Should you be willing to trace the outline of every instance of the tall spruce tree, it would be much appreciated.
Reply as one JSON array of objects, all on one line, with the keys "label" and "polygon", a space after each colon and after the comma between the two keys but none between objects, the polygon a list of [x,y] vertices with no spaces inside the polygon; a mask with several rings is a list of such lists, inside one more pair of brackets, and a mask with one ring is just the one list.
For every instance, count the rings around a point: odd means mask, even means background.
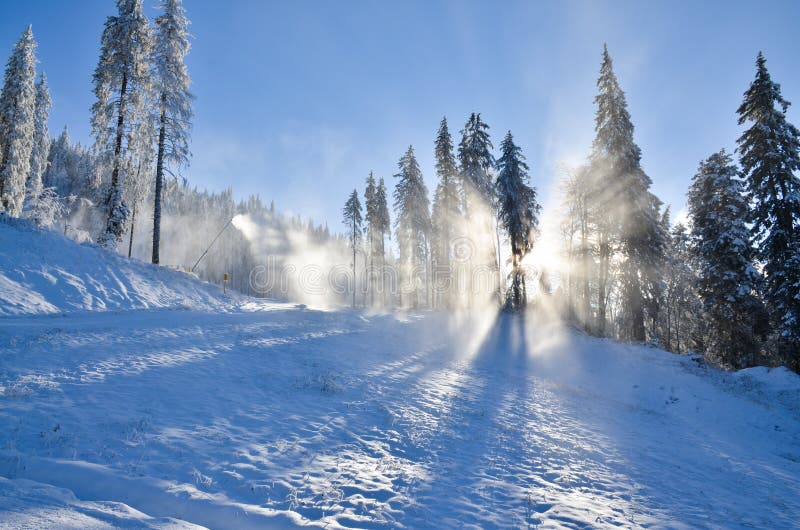
[{"label": "tall spruce tree", "polygon": [[703,313],[706,330],[705,353],[710,360],[731,367],[740,368],[752,365],[758,352],[757,329],[757,317],[762,310],[756,295],[760,278],[752,262],[752,253],[746,221],[748,209],[742,181],[737,178],[737,170],[728,154],[722,150],[701,162],[688,193],[688,204],[692,225],[692,249],[698,269],[698,290],[703,303]]},{"label": "tall spruce tree", "polygon": [[356,257],[356,253],[358,245],[361,240],[363,218],[362,213],[362,209],[357,190],[354,189],[347,201],[343,210],[343,221],[348,229],[348,240],[352,250],[353,256],[353,285],[352,304],[355,309],[356,303],[357,281]]},{"label": "tall spruce tree", "polygon": [[[492,173],[496,163],[491,152],[493,148],[488,131],[489,127],[481,118],[480,114],[472,112],[461,132],[462,136],[458,150],[462,198],[463,215],[471,220],[478,220],[478,226],[473,226],[470,234],[474,248],[486,251],[485,255],[478,257],[478,262],[471,256],[469,265],[471,269],[476,265],[484,266],[491,264],[496,268],[497,295],[500,295],[500,277],[499,232],[496,216],[496,199]],[[475,286],[469,284],[468,289],[473,292]],[[470,284],[474,280],[470,271]]]},{"label": "tall spruce tree", "polygon": [[27,183],[27,199],[32,209],[35,207],[43,191],[43,176],[47,167],[51,141],[49,136],[48,125],[49,112],[52,105],[45,74],[42,72],[35,87],[34,137],[30,160],[30,171]]},{"label": "tall spruce tree", "polygon": [[750,125],[739,138],[737,148],[751,206],[749,219],[752,224],[751,234],[758,261],[762,263],[766,279],[766,297],[777,339],[778,354],[796,370],[800,370],[800,182],[796,173],[800,168],[800,140],[797,128],[787,122],[785,114],[790,104],[781,95],[780,85],[771,80],[763,54],[759,52],[756,63],[757,68],[756,77],[750,85],[738,110],[740,125]]},{"label": "tall spruce tree", "polygon": [[695,261],[693,257],[690,234],[685,224],[678,222],[671,229],[663,268],[664,294],[664,307],[660,314],[660,341],[666,350],[678,353],[685,353],[693,347],[698,328],[697,321],[701,318],[696,288],[698,280],[692,265]]},{"label": "tall spruce tree", "polygon": [[148,22],[142,10],[141,0],[116,0],[118,14],[107,18],[102,36],[100,57],[93,78],[96,101],[92,108],[92,125],[95,138],[95,150],[99,178],[110,172],[110,181],[105,200],[107,219],[106,227],[100,238],[101,243],[114,248],[121,238],[128,220],[129,210],[125,202],[126,167],[135,150],[138,135],[143,134],[150,123],[147,105],[151,87],[149,66],[152,38]]},{"label": "tall spruce tree", "polygon": [[507,308],[514,310],[523,308],[527,302],[527,297],[524,271],[521,266],[521,261],[532,248],[534,233],[538,226],[538,215],[541,207],[537,204],[536,191],[529,185],[528,167],[520,148],[514,144],[512,135],[509,130],[500,146],[502,154],[497,162],[498,174],[496,185],[496,194],[498,198],[498,212],[501,225],[508,236],[512,254],[511,258],[512,268],[510,275],[511,280],[505,303]]},{"label": "tall spruce tree", "polygon": [[595,118],[595,133],[590,160],[590,192],[588,201],[593,211],[597,229],[598,277],[597,296],[597,321],[596,330],[600,336],[606,335],[608,293],[611,262],[615,244],[615,237],[619,231],[619,214],[614,210],[623,186],[621,175],[632,166],[638,165],[640,158],[639,150],[632,141],[632,126],[623,93],[614,72],[611,58],[606,45],[604,46],[600,75],[597,81],[598,93],[594,100],[597,107]]},{"label": "tall spruce tree", "polygon": [[460,165],[460,174],[462,181],[462,191],[465,195],[463,199],[465,211],[469,212],[470,202],[478,198],[484,201],[488,205],[493,205],[494,200],[494,189],[492,181],[491,170],[495,164],[491,151],[493,147],[488,132],[489,126],[481,120],[480,113],[472,112],[461,132],[462,138],[459,145],[458,154]]},{"label": "tall spruce tree", "polygon": [[60,134],[52,141],[50,146],[48,163],[43,176],[43,185],[46,187],[53,187],[60,195],[67,195],[69,174],[70,169],[72,149],[68,128],[66,125]]},{"label": "tall spruce tree", "polygon": [[616,243],[622,253],[621,292],[624,311],[620,333],[624,338],[636,341],[645,341],[645,308],[649,289],[653,283],[647,279],[652,268],[663,252],[663,232],[660,227],[659,202],[649,191],[651,180],[640,167],[641,151],[632,138],[634,129],[628,112],[625,96],[617,80],[610,55],[604,45],[600,75],[597,82],[598,92],[596,99],[595,135],[590,162],[593,182],[591,202],[597,213],[599,266],[598,283],[598,332],[604,335],[607,318],[607,293],[611,261]]},{"label": "tall spruce tree", "polygon": [[423,278],[422,271],[427,270],[428,250],[428,239],[430,231],[430,220],[428,191],[414,153],[413,146],[409,146],[408,150],[398,163],[399,173],[394,176],[399,179],[394,192],[394,206],[396,213],[396,232],[400,254],[401,283],[407,285],[413,294],[412,305],[417,308],[420,304],[420,283],[426,288],[427,277]]},{"label": "tall spruce tree", "polygon": [[[460,200],[458,184],[458,170],[456,164],[452,139],[448,129],[446,118],[442,118],[435,143],[436,170],[439,180],[434,195],[431,218],[432,222],[431,249],[434,266],[434,305],[450,306],[452,302],[452,294],[453,272],[451,264],[451,255],[453,239],[455,235],[454,228],[459,222],[461,213],[459,205]],[[444,292],[438,293],[440,287],[444,288]],[[436,285],[440,280],[443,285]]]},{"label": "tall spruce tree", "polygon": [[659,323],[661,311],[663,307],[665,286],[664,281],[664,271],[666,264],[666,253],[670,240],[670,225],[669,206],[662,211],[663,202],[649,191],[644,194],[650,199],[649,208],[645,209],[643,217],[648,223],[642,231],[644,236],[640,246],[641,259],[638,265],[638,273],[640,280],[640,287],[644,300],[645,316],[650,328],[646,330],[648,340],[658,340],[660,336]]},{"label": "tall spruce tree", "polygon": [[16,44],[6,66],[3,87],[0,96],[0,164],[0,206],[10,215],[15,217],[21,215],[26,189],[26,182],[30,172],[31,155],[34,143],[36,94],[35,83],[35,53],[36,43],[30,25]]},{"label": "tall spruce tree", "polygon": [[379,239],[383,237],[380,227],[379,210],[377,199],[377,187],[375,179],[371,171],[366,180],[365,197],[365,204],[368,246],[368,258],[369,258],[367,287],[370,294],[370,304],[374,306],[375,300],[374,291],[376,282],[375,265],[377,254],[380,248]]},{"label": "tall spruce tree", "polygon": [[158,146],[156,164],[153,229],[152,263],[159,264],[162,200],[165,164],[180,166],[188,163],[189,152],[188,145],[190,122],[192,115],[191,102],[193,97],[189,90],[190,81],[184,60],[190,49],[188,29],[189,24],[181,0],[164,0],[162,4],[163,13],[155,20],[156,29],[152,63],[158,109]]},{"label": "tall spruce tree", "polygon": [[378,253],[381,260],[381,266],[379,271],[383,305],[387,305],[387,288],[385,284],[386,274],[386,251],[385,242],[387,238],[391,239],[391,227],[388,203],[388,194],[384,179],[381,177],[378,182],[375,193],[375,227],[376,235],[380,234],[377,238],[379,245]]}]

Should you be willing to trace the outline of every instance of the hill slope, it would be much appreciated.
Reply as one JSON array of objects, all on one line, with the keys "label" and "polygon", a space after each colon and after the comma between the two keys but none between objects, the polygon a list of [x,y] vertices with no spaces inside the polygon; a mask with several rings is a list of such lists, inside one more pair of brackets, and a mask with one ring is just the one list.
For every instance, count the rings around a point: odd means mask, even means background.
[{"label": "hill slope", "polygon": [[4,217],[0,219],[0,294],[0,316],[82,311],[166,308],[220,309],[229,305],[231,298],[222,296],[221,288],[201,281],[190,275],[130,259],[106,251],[96,245],[80,244],[58,234],[34,229],[24,222]]},{"label": "hill slope", "polygon": [[[720,372],[693,358],[587,337],[534,314],[519,316],[488,314],[461,319],[433,314],[370,315],[354,311],[320,312],[274,303],[230,304],[210,287],[190,277],[113,257],[96,249],[33,234],[12,260],[3,253],[0,272],[13,289],[0,288],[4,314],[111,308],[160,308],[135,311],[77,311],[58,317],[33,314],[0,319],[0,528],[131,528],[282,528],[311,524],[329,527],[392,528],[797,527],[800,509],[800,377],[785,370],[752,369],[736,373]],[[37,292],[46,305],[14,300],[23,285]],[[24,239],[24,229],[2,226],[3,241]],[[172,304],[193,306],[197,309],[169,310]]]},{"label": "hill slope", "polygon": [[479,324],[456,329],[440,317],[402,318],[341,312],[323,313],[273,305],[269,311],[214,314],[192,311],[79,314],[57,319],[38,317],[0,321],[0,474],[11,481],[0,481],[0,526],[15,528],[42,521],[42,513],[73,513],[78,528],[91,516],[98,525],[160,527],[185,521],[212,528],[262,528],[314,523],[348,527],[519,527],[656,526],[793,527],[800,511],[800,431],[798,378],[789,372],[758,370],[728,375],[660,351],[596,340],[555,329],[535,331],[535,323],[503,317],[482,338],[462,341],[462,332]]}]

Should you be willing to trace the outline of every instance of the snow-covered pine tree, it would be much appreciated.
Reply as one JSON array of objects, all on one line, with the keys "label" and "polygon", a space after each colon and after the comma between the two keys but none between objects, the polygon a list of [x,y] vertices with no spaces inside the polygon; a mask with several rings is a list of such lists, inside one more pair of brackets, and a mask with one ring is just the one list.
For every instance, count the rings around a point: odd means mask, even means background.
[{"label": "snow-covered pine tree", "polygon": [[[446,118],[442,118],[435,143],[436,170],[439,181],[435,191],[431,217],[432,223],[431,248],[434,275],[433,300],[434,305],[451,306],[453,301],[453,273],[451,259],[453,239],[456,235],[454,229],[459,222],[461,213],[459,205],[460,199],[458,183],[458,170],[456,164],[452,139],[448,129]],[[446,291],[440,293],[442,287]]]},{"label": "snow-covered pine tree", "polygon": [[378,205],[376,200],[377,190],[376,181],[371,171],[366,180],[365,197],[366,224],[368,238],[368,277],[367,286],[370,297],[370,305],[374,305],[375,301],[375,294],[376,274],[375,263],[380,245],[378,240],[382,237],[378,215]]},{"label": "snow-covered pine tree", "polygon": [[353,293],[352,303],[354,309],[356,306],[357,279],[356,274],[356,251],[362,235],[362,225],[363,221],[361,204],[359,199],[357,190],[354,189],[350,195],[343,209],[343,221],[348,230],[348,239],[353,255],[353,261],[352,265],[353,275]]},{"label": "snow-covered pine tree", "polygon": [[68,195],[64,192],[67,188],[66,182],[68,177],[68,166],[70,162],[71,142],[69,134],[68,127],[64,126],[62,132],[50,142],[50,147],[47,166],[43,175],[43,187],[54,187],[60,195]]},{"label": "snow-covered pine tree", "polygon": [[52,104],[47,85],[45,74],[42,72],[36,86],[36,99],[34,140],[30,164],[30,172],[26,187],[26,196],[24,210],[24,215],[33,220],[38,226],[51,226],[65,211],[64,202],[53,187],[44,187],[43,180],[44,173],[48,169],[51,144],[48,128],[48,116]]},{"label": "snow-covered pine tree", "polygon": [[644,252],[642,253],[643,259],[639,274],[644,298],[646,322],[650,326],[647,330],[647,338],[651,341],[659,341],[661,336],[659,326],[660,316],[664,303],[665,285],[664,281],[666,253],[670,240],[670,208],[666,207],[662,212],[662,201],[652,194],[648,192],[651,202],[651,210],[653,218],[659,221],[649,226],[649,230],[644,231],[647,239],[643,243]]},{"label": "snow-covered pine tree", "polygon": [[[413,295],[412,307],[420,307],[419,288],[423,281],[422,271],[427,270],[428,250],[428,239],[430,231],[430,216],[428,192],[412,146],[410,146],[398,164],[400,172],[394,176],[399,179],[394,192],[394,206],[396,214],[396,232],[400,254],[401,285],[407,286]],[[401,288],[401,305],[403,291]]]},{"label": "snow-covered pine tree", "polygon": [[591,203],[597,214],[599,263],[598,286],[598,334],[605,334],[607,294],[610,266],[615,242],[619,244],[623,256],[621,278],[623,307],[624,311],[621,329],[623,338],[635,341],[645,341],[645,309],[648,285],[646,274],[663,253],[663,242],[658,209],[660,202],[649,191],[651,180],[640,167],[641,152],[633,139],[633,126],[627,108],[625,96],[617,80],[610,55],[604,45],[602,65],[597,83],[595,134],[590,162],[593,182]]},{"label": "snow-covered pine tree", "polygon": [[757,317],[763,311],[756,294],[761,279],[752,262],[752,250],[748,240],[750,235],[746,222],[748,206],[742,181],[737,178],[737,171],[730,156],[722,150],[700,163],[698,172],[694,177],[688,193],[689,214],[692,221],[692,250],[698,269],[698,289],[703,305],[703,318],[705,326],[705,354],[710,360],[726,366],[742,368],[753,364],[759,349],[757,337]]},{"label": "snow-covered pine tree", "polygon": [[[102,205],[102,197],[98,198],[99,189],[95,186],[97,173],[97,163],[93,148],[88,148],[78,143],[69,146],[68,183],[72,190],[71,193],[85,198],[99,205]],[[102,223],[97,225],[91,233],[100,233]]]},{"label": "snow-covered pine tree", "polygon": [[[610,268],[615,245],[615,237],[619,231],[619,215],[613,215],[622,186],[619,176],[620,169],[615,168],[613,158],[619,157],[622,149],[629,148],[632,141],[632,127],[622,91],[614,72],[611,58],[605,44],[599,78],[596,84],[599,91],[594,100],[597,107],[595,118],[595,133],[590,160],[590,177],[591,181],[589,203],[596,221],[598,262],[597,309],[597,320],[596,331],[601,336],[606,335],[608,293]],[[634,160],[637,165],[641,155],[636,147],[622,158]]]},{"label": "snow-covered pine tree", "polygon": [[698,328],[698,321],[702,318],[696,289],[698,281],[692,265],[695,261],[691,251],[691,240],[689,232],[685,224],[678,222],[671,229],[663,269],[664,292],[663,296],[664,304],[660,316],[660,340],[666,350],[682,354],[693,348]]},{"label": "snow-covered pine tree", "polygon": [[489,126],[481,120],[480,113],[472,112],[461,132],[462,138],[459,145],[458,154],[460,165],[460,174],[462,181],[463,204],[466,212],[470,211],[470,203],[477,198],[482,199],[487,205],[494,206],[494,189],[492,181],[491,170],[495,164],[491,151],[493,147],[488,134]]},{"label": "snow-covered pine tree", "polygon": [[533,246],[534,233],[538,227],[538,216],[540,207],[537,201],[535,188],[529,185],[528,166],[520,148],[514,144],[512,133],[508,131],[500,146],[502,154],[497,162],[498,174],[496,182],[496,195],[498,199],[498,215],[500,222],[508,237],[512,254],[511,258],[512,268],[510,275],[511,282],[506,296],[505,307],[512,310],[522,309],[527,303],[525,273],[521,266],[521,261]]},{"label": "snow-covered pine tree", "polygon": [[35,132],[35,115],[36,95],[35,84],[36,46],[31,25],[25,31],[14,48],[6,66],[3,87],[0,96],[0,160],[0,206],[10,215],[15,217],[21,215],[26,189],[26,182],[30,172],[30,164]]},{"label": "snow-covered pine tree", "polygon": [[56,194],[62,197],[75,196],[89,198],[93,195],[89,185],[93,179],[92,172],[93,164],[91,152],[79,144],[71,144],[68,128],[65,126],[60,134],[50,144],[48,162],[42,180],[45,189],[52,188]]},{"label": "snow-covered pine tree", "polygon": [[42,72],[35,87],[34,137],[30,160],[30,171],[27,183],[27,200],[31,208],[35,208],[43,189],[43,174],[47,168],[50,146],[50,139],[48,129],[48,121],[49,111],[52,105],[45,74]]},{"label": "snow-covered pine tree", "polygon": [[381,177],[378,182],[376,189],[375,196],[376,213],[375,226],[376,233],[380,234],[378,238],[379,248],[378,252],[381,260],[380,274],[380,283],[382,295],[382,302],[385,307],[388,303],[387,296],[387,288],[385,282],[387,273],[386,266],[386,249],[385,244],[386,238],[391,239],[391,227],[388,203],[388,194],[384,179]]},{"label": "snow-covered pine tree", "polygon": [[142,9],[142,0],[116,0],[118,14],[107,18],[102,36],[100,57],[93,78],[96,101],[92,107],[92,125],[95,138],[95,153],[97,160],[98,181],[102,182],[104,175],[110,172],[110,181],[105,200],[107,215],[106,229],[100,234],[100,243],[115,248],[125,229],[129,214],[129,209],[125,202],[126,178],[125,172],[137,142],[136,137],[144,131],[144,125],[149,119],[148,103],[151,87],[149,64],[152,42],[150,27]]},{"label": "snow-covered pine tree", "polygon": [[751,204],[749,219],[752,224],[751,234],[758,261],[763,264],[766,281],[766,298],[777,339],[778,356],[796,370],[800,370],[800,182],[796,173],[800,168],[800,142],[798,130],[786,120],[785,113],[790,103],[782,98],[779,84],[772,81],[763,54],[759,52],[756,63],[757,67],[756,77],[750,85],[738,110],[740,125],[750,124],[739,139],[737,149]]},{"label": "snow-covered pine tree", "polygon": [[190,122],[192,115],[191,102],[193,97],[189,90],[190,81],[184,60],[190,49],[188,29],[189,22],[186,16],[181,0],[163,0],[162,7],[164,11],[155,21],[156,30],[152,64],[156,95],[159,113],[158,120],[158,146],[156,168],[154,205],[152,263],[159,264],[161,209],[164,165],[171,164],[178,167],[188,163],[189,152],[188,145]]},{"label": "snow-covered pine tree", "polygon": [[[495,166],[495,161],[491,151],[493,147],[488,134],[489,127],[481,118],[480,114],[472,112],[461,132],[462,136],[458,150],[462,198],[462,209],[464,216],[474,223],[470,230],[473,248],[481,250],[480,256],[470,258],[469,266],[492,266],[496,268],[494,280],[497,284],[493,290],[500,296],[500,280],[499,233],[496,215],[496,199],[492,173]],[[472,292],[475,288],[473,274],[470,272],[470,285],[466,287]]]}]

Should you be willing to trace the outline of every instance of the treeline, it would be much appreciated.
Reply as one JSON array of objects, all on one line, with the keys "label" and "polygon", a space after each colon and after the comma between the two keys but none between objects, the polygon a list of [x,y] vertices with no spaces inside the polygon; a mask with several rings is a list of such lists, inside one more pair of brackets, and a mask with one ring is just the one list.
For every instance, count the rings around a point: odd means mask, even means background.
[{"label": "treeline", "polygon": [[[286,233],[299,230],[313,241],[337,241],[325,227],[297,218],[288,219],[275,212],[274,204],[266,205],[255,195],[236,203],[230,189],[218,194],[192,188],[180,175],[180,170],[188,164],[193,95],[189,92],[190,80],[184,61],[190,49],[188,38],[189,21],[180,0],[163,0],[152,25],[143,12],[141,0],[116,0],[117,13],[107,18],[102,32],[100,54],[93,78],[95,101],[90,111],[94,143],[88,147],[71,141],[67,127],[55,138],[50,138],[47,124],[51,103],[45,72],[36,75],[36,43],[31,26],[25,30],[8,59],[0,101],[0,208],[5,215],[26,217],[42,227],[55,227],[79,241],[94,241],[143,260],[190,268],[215,236],[237,214],[249,215],[282,236],[275,247],[287,246]],[[218,282],[228,273],[232,286],[246,293],[257,294],[249,279],[254,264],[263,264],[265,256],[256,256],[251,242],[235,230],[229,230],[194,270],[202,277]]]},{"label": "treeline", "polygon": [[[393,232],[389,217],[388,190],[383,178],[376,181],[372,173],[367,177],[363,211],[357,190],[352,191],[342,211],[353,256],[352,268],[358,273],[359,249],[365,257],[361,265],[367,278],[361,283],[365,305],[398,305],[402,307],[428,307],[440,309],[471,308],[488,302],[511,310],[523,308],[527,304],[526,271],[521,261],[531,249],[538,226],[539,205],[535,188],[531,186],[525,158],[509,130],[501,144],[501,157],[494,159],[488,126],[478,113],[472,113],[461,131],[461,139],[456,152],[446,118],[442,119],[434,144],[438,181],[432,203],[412,145],[399,160],[392,197],[395,219],[393,230],[399,252],[396,261],[386,261],[386,242]],[[509,252],[508,261],[502,262],[501,233]],[[358,304],[354,288],[353,305]],[[508,274],[503,274],[504,265],[508,265]]]},{"label": "treeline", "polygon": [[800,183],[796,174],[800,168],[798,131],[785,117],[789,103],[782,98],[779,86],[770,79],[762,53],[758,55],[756,76],[737,111],[739,124],[747,128],[737,141],[738,167],[733,157],[722,150],[701,161],[688,193],[688,223],[670,224],[669,212],[649,190],[651,181],[640,167],[640,150],[633,140],[633,129],[624,95],[614,74],[611,59],[605,49],[598,86],[595,138],[588,162],[565,178],[562,231],[566,260],[563,275],[562,306],[567,317],[591,333],[636,341],[649,341],[675,352],[700,352],[715,363],[732,368],[781,364],[800,370]]},{"label": "treeline", "polygon": [[357,189],[352,191],[343,211],[355,270],[363,273],[363,305],[398,304],[403,307],[467,308],[492,302],[510,310],[526,306],[528,286],[536,286],[538,303],[557,309],[564,318],[594,335],[655,344],[674,352],[701,352],[713,363],[732,368],[782,364],[800,370],[800,142],[797,129],[786,120],[787,101],[782,98],[779,85],[771,80],[762,54],[758,54],[756,75],[738,109],[739,123],[747,127],[737,143],[738,164],[723,149],[701,162],[688,193],[688,223],[670,223],[670,211],[651,190],[652,181],[641,166],[641,151],[634,141],[634,127],[608,51],[604,48],[597,88],[594,140],[586,164],[569,171],[561,186],[560,235],[563,258],[557,266],[530,268],[523,261],[537,240],[540,207],[521,151],[509,131],[495,160],[487,125],[476,112],[466,121],[456,153],[446,119],[442,120],[434,145],[438,181],[432,204],[412,147],[400,158],[394,191],[394,232],[399,254],[393,273],[399,283],[387,289],[385,252],[391,229],[385,180],[367,177],[363,212]]}]

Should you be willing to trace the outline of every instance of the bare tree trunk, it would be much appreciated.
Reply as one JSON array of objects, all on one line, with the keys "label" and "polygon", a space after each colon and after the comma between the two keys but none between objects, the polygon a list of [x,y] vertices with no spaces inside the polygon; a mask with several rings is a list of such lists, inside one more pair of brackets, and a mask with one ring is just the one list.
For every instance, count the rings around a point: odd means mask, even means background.
[{"label": "bare tree trunk", "polygon": [[671,301],[668,301],[667,305],[666,324],[666,346],[668,351],[672,351],[672,323],[671,325],[672,306]]},{"label": "bare tree trunk", "polygon": [[627,331],[629,338],[636,342],[644,342],[646,338],[644,315],[644,302],[641,290],[641,283],[635,270],[632,270],[627,273],[628,279],[629,299],[626,301],[629,306],[628,310],[631,316],[631,321],[628,323],[631,328]]},{"label": "bare tree trunk", "polygon": [[128,253],[128,258],[131,258],[132,252],[132,247],[134,235],[135,220],[136,212],[136,202],[134,202],[132,210],[130,233]]},{"label": "bare tree trunk", "polygon": [[590,279],[590,257],[588,237],[589,228],[585,210],[585,203],[582,207],[581,220],[581,248],[582,270],[582,310],[584,322],[584,328],[586,332],[590,331],[591,324]]},{"label": "bare tree trunk", "polygon": [[8,159],[8,145],[4,145],[6,146],[2,146],[2,160],[0,160],[0,200],[2,201],[2,205],[3,209],[7,211],[9,207],[9,204],[5,195],[5,178],[3,175]]},{"label": "bare tree trunk", "polygon": [[374,235],[370,229],[369,248],[369,279],[367,288],[368,288],[370,295],[370,306],[374,308],[374,283],[375,279],[374,262]]},{"label": "bare tree trunk", "polygon": [[153,235],[152,264],[159,264],[160,260],[160,239],[161,217],[163,186],[163,168],[165,144],[166,106],[165,95],[162,94],[161,100],[162,106],[160,118],[160,124],[158,146],[155,189],[153,221],[154,221]]},{"label": "bare tree trunk", "polygon": [[433,307],[433,293],[431,280],[432,264],[431,260],[432,258],[432,254],[430,246],[426,240],[426,254],[425,258],[426,270],[426,303],[431,310]]},{"label": "bare tree trunk", "polygon": [[604,336],[606,331],[606,286],[609,269],[609,261],[610,247],[607,234],[601,231],[599,247],[600,255],[600,266],[598,282],[598,303],[597,332],[599,336]]},{"label": "bare tree trunk", "polygon": [[385,236],[383,232],[381,232],[381,243],[380,247],[381,255],[381,272],[380,270],[382,291],[381,295],[384,307],[388,306],[386,298],[386,288],[385,275],[386,271],[385,262]]},{"label": "bare tree trunk", "polygon": [[502,304],[503,296],[503,288],[502,275],[501,262],[500,245],[499,224],[496,218],[494,220],[495,237],[496,236],[494,243],[495,249],[495,258],[497,267],[496,276],[497,290],[498,302]]}]

